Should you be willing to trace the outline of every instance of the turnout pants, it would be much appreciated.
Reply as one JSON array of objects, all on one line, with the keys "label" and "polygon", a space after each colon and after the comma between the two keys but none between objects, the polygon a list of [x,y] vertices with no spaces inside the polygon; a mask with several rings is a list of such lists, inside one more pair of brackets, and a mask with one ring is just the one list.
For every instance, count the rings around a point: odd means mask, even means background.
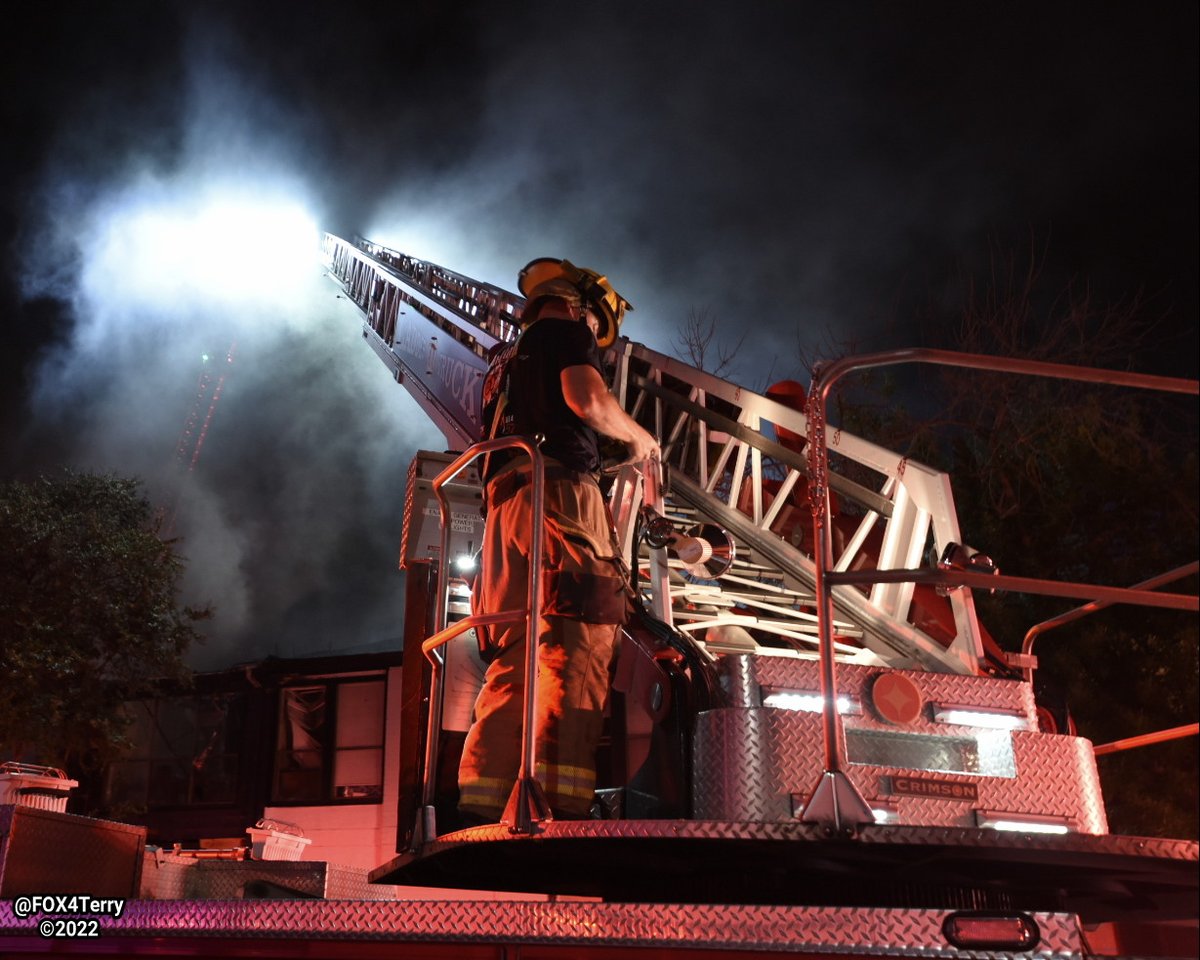
[{"label": "turnout pants", "polygon": [[[482,613],[526,608],[529,575],[542,576],[543,612],[538,628],[537,693],[535,774],[556,817],[587,817],[594,795],[595,761],[619,624],[625,616],[625,582],[616,562],[616,547],[603,497],[591,478],[578,479],[559,468],[547,466],[542,571],[529,570],[529,552],[532,530],[530,467],[526,465],[500,473],[488,486],[489,511],[482,552],[482,569],[472,603]],[[526,619],[487,628],[495,656],[489,666],[474,708],[474,720],[467,736],[459,772],[460,810],[488,819],[501,820],[519,771],[524,703]]]}]

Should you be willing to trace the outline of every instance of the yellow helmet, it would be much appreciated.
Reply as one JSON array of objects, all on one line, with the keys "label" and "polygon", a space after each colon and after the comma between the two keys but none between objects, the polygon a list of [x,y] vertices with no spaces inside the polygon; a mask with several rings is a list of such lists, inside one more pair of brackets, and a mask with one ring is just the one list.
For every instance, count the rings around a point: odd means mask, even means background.
[{"label": "yellow helmet", "polygon": [[521,294],[529,299],[545,295],[564,296],[570,299],[577,298],[586,307],[590,307],[600,320],[600,328],[597,334],[597,344],[603,348],[610,346],[616,339],[625,311],[633,309],[632,305],[615,291],[606,277],[586,268],[578,268],[565,259],[539,258],[529,262],[518,274],[518,286]]}]

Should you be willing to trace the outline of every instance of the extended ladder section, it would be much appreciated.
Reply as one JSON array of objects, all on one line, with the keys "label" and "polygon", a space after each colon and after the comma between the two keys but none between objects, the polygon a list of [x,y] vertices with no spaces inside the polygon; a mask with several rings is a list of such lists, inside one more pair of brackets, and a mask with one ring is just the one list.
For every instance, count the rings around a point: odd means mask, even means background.
[{"label": "extended ladder section", "polygon": [[[716,652],[763,653],[802,657],[814,655],[817,643],[812,525],[805,446],[810,427],[805,412],[623,338],[605,354],[613,391],[625,409],[662,439],[665,471],[661,508],[677,530],[665,548],[640,547],[641,581],[656,614]],[[482,438],[480,390],[490,348],[517,335],[516,320],[525,302],[521,296],[364,240],[348,241],[326,234],[323,249],[329,271],[366,315],[364,337],[444,434],[451,448],[462,448]],[[836,571],[915,568],[932,552],[940,557],[962,543],[948,476],[841,430],[827,438],[833,462],[856,480],[834,473]],[[839,655],[853,662],[966,674],[979,673],[983,649],[971,591],[959,588],[941,596],[908,582],[833,589]],[[636,531],[646,520],[640,476],[629,470],[619,474],[613,512],[623,543],[632,551]]]}]

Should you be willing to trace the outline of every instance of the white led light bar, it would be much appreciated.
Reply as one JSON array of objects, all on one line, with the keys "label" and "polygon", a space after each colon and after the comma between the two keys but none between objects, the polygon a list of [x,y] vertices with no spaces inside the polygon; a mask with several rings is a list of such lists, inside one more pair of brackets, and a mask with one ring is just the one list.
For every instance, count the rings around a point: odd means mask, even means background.
[{"label": "white led light bar", "polygon": [[976,826],[1007,832],[1014,832],[1063,835],[1071,832],[1073,828],[1072,822],[1069,818],[1044,815],[975,810]]},{"label": "white led light bar", "polygon": [[1028,728],[1027,718],[1019,712],[998,709],[934,703],[931,707],[934,721],[947,724],[1005,730],[1024,730]]},{"label": "white led light bar", "polygon": [[894,824],[899,822],[899,811],[893,806],[886,806],[875,802],[871,802],[871,808],[875,824]]},{"label": "white led light bar", "polygon": [[[781,690],[768,693],[763,699],[763,706],[803,712],[821,713],[824,700],[821,694],[810,692]],[[838,712],[842,715],[856,715],[861,713],[861,705],[845,696],[838,696],[837,701]]]},{"label": "white led light bar", "polygon": [[[895,805],[890,804],[877,800],[870,800],[870,805],[874,823],[879,824],[896,824],[900,822],[899,812]],[[798,819],[802,817],[806,804],[806,798],[801,795],[792,794],[792,816]]]}]

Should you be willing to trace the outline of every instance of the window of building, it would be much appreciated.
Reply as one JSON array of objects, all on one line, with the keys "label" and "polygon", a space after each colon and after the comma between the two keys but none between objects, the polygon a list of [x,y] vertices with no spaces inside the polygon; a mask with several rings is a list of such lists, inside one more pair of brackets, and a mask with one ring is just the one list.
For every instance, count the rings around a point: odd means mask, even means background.
[{"label": "window of building", "polygon": [[325,803],[339,801],[379,801],[382,797],[385,684],[382,679],[346,679],[284,687],[280,692],[272,800],[276,803]]},{"label": "window of building", "polygon": [[105,789],[108,809],[138,811],[186,806],[228,805],[236,801],[238,778],[239,746],[242,741],[245,704],[239,693],[133,702],[124,707],[131,722],[126,735],[132,745],[126,757],[109,765]]}]

